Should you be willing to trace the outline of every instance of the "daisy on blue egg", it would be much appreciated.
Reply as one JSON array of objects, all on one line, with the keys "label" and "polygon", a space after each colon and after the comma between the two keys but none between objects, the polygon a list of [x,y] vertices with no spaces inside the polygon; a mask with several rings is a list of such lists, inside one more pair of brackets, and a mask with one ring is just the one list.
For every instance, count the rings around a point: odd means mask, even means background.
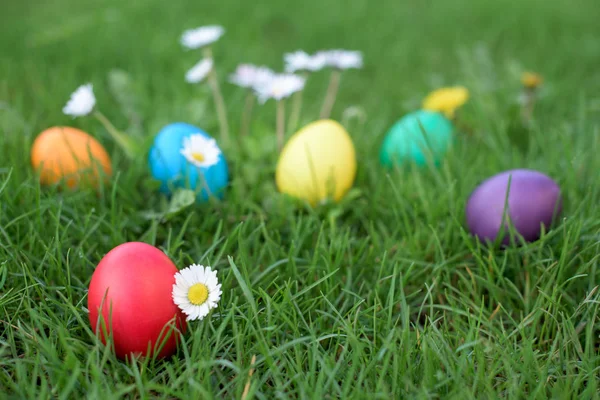
[{"label": "daisy on blue egg", "polygon": [[217,163],[221,154],[221,151],[218,147],[215,139],[209,139],[200,134],[194,134],[183,139],[183,146],[180,152],[190,163],[198,167],[209,167]]},{"label": "daisy on blue egg", "polygon": [[222,198],[229,179],[228,167],[224,156],[215,139],[199,128],[186,123],[174,123],[166,126],[157,134],[149,155],[149,164],[152,176],[161,183],[160,191],[168,195],[178,188],[186,188],[196,191],[197,202],[206,202],[211,197]]}]

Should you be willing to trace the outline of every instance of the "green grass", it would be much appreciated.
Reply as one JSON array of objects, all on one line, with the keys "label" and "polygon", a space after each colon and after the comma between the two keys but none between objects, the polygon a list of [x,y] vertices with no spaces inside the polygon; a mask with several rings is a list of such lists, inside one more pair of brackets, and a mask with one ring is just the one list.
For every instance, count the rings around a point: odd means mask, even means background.
[{"label": "green grass", "polygon": [[[2,6],[0,36],[0,393],[8,398],[240,398],[248,381],[251,358],[257,356],[247,398],[459,398],[597,398],[599,389],[599,312],[600,186],[600,82],[599,11],[595,0],[439,1],[350,0],[342,3],[311,0],[243,2],[230,0],[169,5],[163,1],[123,2],[115,0],[79,2],[25,0]],[[211,23],[223,24],[228,32],[214,49],[233,131],[238,131],[244,94],[224,81],[239,62],[252,62],[282,68],[282,53],[298,49],[346,48],[364,51],[365,69],[345,73],[333,118],[340,119],[346,107],[361,106],[368,118],[363,126],[354,121],[349,129],[356,144],[359,167],[353,198],[326,209],[299,208],[276,192],[273,177],[276,155],[273,149],[275,116],[272,102],[256,110],[252,136],[242,145],[225,149],[234,176],[224,201],[190,207],[167,221],[147,218],[148,211],[160,211],[166,201],[152,190],[145,161],[130,163],[110,141],[107,133],[91,118],[71,120],[60,112],[71,91],[88,80],[94,83],[100,109],[118,126],[135,134],[153,135],[168,122],[185,121],[217,134],[218,127],[207,91],[184,83],[183,75],[199,56],[182,50],[177,40],[184,29]],[[88,324],[86,291],[94,268],[108,250],[126,241],[146,241],[164,250],[181,269],[194,261],[217,267],[225,291],[217,312],[191,327],[177,356],[164,361],[121,362],[97,341]],[[464,205],[471,190],[483,179],[499,171],[518,167],[536,168],[558,180],[566,203],[561,223],[536,243],[499,252],[480,246],[465,232]],[[468,86],[472,97],[461,116],[472,132],[459,135],[456,147],[438,170],[385,172],[378,164],[378,150],[386,130],[403,114],[415,109],[430,89],[456,83]],[[69,192],[40,187],[29,165],[29,148],[36,135],[47,127],[66,124],[79,127],[97,136],[111,152],[116,174],[99,196],[90,191]],[[546,77],[528,152],[522,155],[508,140],[509,112],[519,93],[519,74],[531,68]],[[316,119],[328,77],[320,73],[308,82],[303,123]],[[121,104],[111,90],[109,72],[116,68],[129,74],[131,100]]]}]

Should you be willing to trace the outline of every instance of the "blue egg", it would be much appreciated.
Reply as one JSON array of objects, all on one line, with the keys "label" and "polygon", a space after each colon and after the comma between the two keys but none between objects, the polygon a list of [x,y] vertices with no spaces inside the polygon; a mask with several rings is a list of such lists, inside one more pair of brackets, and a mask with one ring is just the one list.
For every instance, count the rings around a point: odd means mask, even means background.
[{"label": "blue egg", "polygon": [[439,165],[451,144],[453,138],[454,128],[452,123],[442,114],[438,112],[420,110],[406,115],[392,126],[384,140],[380,154],[380,161],[384,166],[391,167],[395,164],[399,165],[412,162],[420,166],[426,165],[429,158],[435,165]]},{"label": "blue egg", "polygon": [[175,123],[165,126],[157,135],[149,154],[149,165],[153,177],[161,182],[160,191],[168,195],[176,188],[188,188],[197,192],[197,200],[204,203],[211,196],[222,198],[229,179],[228,167],[224,155],[220,154],[216,163],[208,167],[194,165],[187,160],[185,156],[181,154],[184,139],[194,135],[200,135],[208,139],[213,138],[202,130],[192,125],[184,123]]}]

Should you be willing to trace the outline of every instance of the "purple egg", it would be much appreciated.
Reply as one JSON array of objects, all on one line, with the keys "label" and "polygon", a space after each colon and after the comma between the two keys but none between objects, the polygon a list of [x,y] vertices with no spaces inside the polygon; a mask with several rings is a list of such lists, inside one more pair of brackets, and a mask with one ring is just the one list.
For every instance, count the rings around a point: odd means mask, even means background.
[{"label": "purple egg", "polygon": [[[470,195],[466,208],[466,217],[468,226],[471,233],[483,241],[496,241],[504,222],[504,236],[501,241],[505,245],[510,244],[510,236],[507,222],[510,220],[516,232],[520,234],[525,241],[531,242],[539,239],[542,229],[542,224],[547,229],[562,210],[562,200],[558,184],[549,177],[537,171],[524,169],[516,169],[500,173],[489,178],[479,185]],[[505,203],[508,207],[504,221],[503,216],[505,208]],[[509,180],[510,188],[507,199]]]}]

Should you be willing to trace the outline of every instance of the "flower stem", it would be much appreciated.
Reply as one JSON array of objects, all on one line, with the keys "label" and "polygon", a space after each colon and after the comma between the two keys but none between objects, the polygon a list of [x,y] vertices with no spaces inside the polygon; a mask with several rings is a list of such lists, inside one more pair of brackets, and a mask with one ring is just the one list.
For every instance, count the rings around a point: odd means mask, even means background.
[{"label": "flower stem", "polygon": [[336,69],[332,72],[323,105],[321,109],[320,116],[321,119],[329,118],[331,114],[332,109],[336,100],[337,93],[339,88],[341,77],[341,71]]},{"label": "flower stem", "polygon": [[533,115],[534,105],[535,107],[536,96],[535,89],[524,88],[525,103],[522,109],[522,117],[525,123],[530,123],[532,119]]},{"label": "flower stem", "polygon": [[285,118],[284,100],[279,100],[277,103],[276,124],[277,128],[277,137],[278,149],[280,153],[283,148],[284,142]]},{"label": "flower stem", "polygon": [[293,101],[292,108],[289,119],[288,124],[288,129],[290,132],[296,129],[300,115],[302,106],[303,95],[303,91],[298,91],[300,92],[295,93],[293,97]]},{"label": "flower stem", "polygon": [[[229,142],[229,129],[227,119],[226,108],[225,104],[220,88],[218,81],[217,75],[214,67],[210,72],[208,78],[208,82],[211,88],[213,95],[216,110],[219,121],[221,138],[224,142]],[[212,58],[212,50],[208,47],[204,49],[204,54],[206,58]]]},{"label": "flower stem", "polygon": [[113,124],[99,111],[95,110],[93,114],[96,119],[102,124],[114,140],[122,149],[129,158],[132,159],[137,155],[140,149],[138,147],[132,139],[115,128]]},{"label": "flower stem", "polygon": [[[288,131],[293,132],[297,127],[301,113],[303,98],[303,90],[302,90],[294,94],[293,99],[292,110],[289,118],[288,127]],[[304,73],[303,76],[306,80],[308,74]]]},{"label": "flower stem", "polygon": [[250,129],[251,117],[255,99],[255,95],[250,91],[249,91],[246,97],[245,104],[242,117],[242,123],[241,136],[247,136]]}]

